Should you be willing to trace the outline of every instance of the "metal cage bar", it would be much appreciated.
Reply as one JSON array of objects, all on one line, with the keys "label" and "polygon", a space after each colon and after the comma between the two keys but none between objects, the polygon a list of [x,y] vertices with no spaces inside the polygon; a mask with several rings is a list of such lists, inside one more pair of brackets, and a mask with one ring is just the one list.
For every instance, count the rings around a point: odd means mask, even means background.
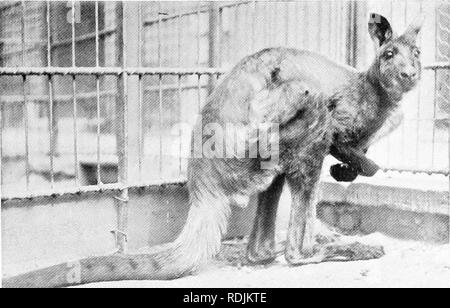
[{"label": "metal cage bar", "polygon": [[[96,96],[97,126],[96,124],[97,132],[96,140],[97,160],[97,170],[96,174],[97,178],[97,184],[102,186],[101,171],[101,129],[100,125],[101,120],[100,87],[100,75],[95,75],[96,83]],[[95,39],[95,64],[96,68],[100,68],[100,45],[99,38],[100,40],[99,29],[99,3],[97,0],[95,3],[95,34],[96,32]]]},{"label": "metal cage bar", "polygon": [[[139,74],[138,85],[138,173],[139,181],[142,181],[142,169],[143,161],[142,161],[144,153],[143,134],[143,99],[143,76]],[[141,67],[144,65],[142,60],[144,49],[143,38],[142,31],[143,33],[142,18],[142,4],[140,1],[138,4],[138,66]]]},{"label": "metal cage bar", "polygon": [[0,67],[0,76],[20,76],[24,75],[33,76],[53,76],[57,75],[61,76],[76,75],[94,76],[99,75],[106,75],[117,76],[119,77],[124,74],[129,75],[195,75],[199,74],[204,75],[213,75],[226,73],[226,69],[216,68],[200,68],[196,67],[192,68],[155,67],[78,67],[74,68],[66,67]]},{"label": "metal cage bar", "polygon": [[[78,167],[79,162],[78,159],[78,123],[77,118],[78,120],[77,112],[78,114],[77,97],[77,90],[76,75],[72,75],[73,106],[73,135],[74,157],[74,162],[75,182],[76,186],[80,186]],[[76,68],[76,39],[75,16],[75,1],[71,1],[71,37],[72,41],[71,45],[72,59],[72,68]]]},{"label": "metal cage bar", "polygon": [[[23,121],[25,137],[25,173],[26,183],[25,187],[27,191],[30,189],[30,166],[29,143],[29,123],[28,118],[29,116],[27,100],[27,76],[23,75],[22,77],[23,91]],[[26,50],[25,31],[26,6],[25,1],[21,1],[22,14],[21,15],[21,47],[22,51],[21,56],[22,57],[21,61],[23,66],[25,65]]]},{"label": "metal cage bar", "polygon": [[[143,20],[141,3],[138,8],[138,26],[139,55],[137,67],[130,66],[127,62],[124,44],[127,30],[123,24],[124,7],[117,9],[117,23],[113,31],[106,29],[100,32],[99,25],[99,3],[95,2],[95,33],[78,37],[75,35],[74,8],[74,1],[72,1],[72,36],[70,40],[52,42],[51,15],[51,4],[47,2],[46,20],[48,29],[47,34],[47,67],[0,67],[0,76],[21,76],[24,81],[24,91],[23,96],[24,106],[28,106],[26,101],[31,99],[25,91],[25,86],[28,76],[44,76],[48,78],[50,119],[49,123],[51,179],[52,189],[54,182],[54,150],[55,127],[54,103],[57,99],[54,93],[53,76],[71,76],[73,84],[74,128],[74,156],[76,172],[78,172],[76,127],[77,115],[76,76],[95,76],[96,84],[95,94],[97,109],[97,186],[63,190],[61,193],[75,191],[81,192],[85,190],[102,192],[104,187],[109,188],[111,184],[102,184],[101,173],[101,141],[100,137],[101,107],[101,97],[105,92],[100,91],[100,78],[106,76],[113,76],[117,77],[118,91],[116,106],[119,121],[117,138],[119,162],[119,182],[115,187],[119,189],[122,194],[117,198],[121,208],[125,209],[128,196],[127,188],[140,186],[140,184],[130,185],[127,170],[128,157],[126,147],[128,122],[128,87],[127,83],[131,81],[131,77],[137,77],[138,93],[138,124],[139,128],[138,135],[139,182],[142,182],[142,168],[144,152],[144,137],[142,112],[144,95],[145,91],[157,91],[159,95],[160,155],[159,175],[162,176],[163,147],[161,134],[163,123],[163,91],[172,89],[176,90],[180,107],[180,120],[181,116],[182,93],[183,89],[190,89],[197,90],[197,104],[200,112],[202,101],[202,92],[205,87],[202,76],[206,76],[212,79],[214,75],[218,77],[226,71],[220,68],[223,59],[222,50],[224,12],[228,13],[227,18],[234,14],[235,19],[239,19],[237,7],[245,4],[249,6],[253,21],[251,30],[252,36],[251,49],[255,49],[255,20],[258,16],[259,9],[265,13],[267,19],[265,37],[272,41],[273,31],[269,27],[273,19],[269,3],[261,4],[255,1],[245,1],[215,7],[219,14],[219,26],[218,35],[219,49],[218,54],[219,61],[213,67],[205,68],[201,67],[200,48],[201,34],[201,15],[210,12],[210,7],[203,7],[199,4],[196,9],[191,12],[179,12],[173,15],[163,15],[159,11],[157,19],[148,21]],[[181,17],[197,15],[197,56],[196,67],[191,68],[181,67]],[[178,62],[178,67],[163,67],[161,28],[164,22],[177,19],[178,34],[177,38]],[[158,67],[143,67],[142,59],[144,48],[142,40],[142,32],[144,28],[156,24],[158,28]],[[115,67],[100,67],[100,37],[105,35],[104,31],[116,35],[116,47],[119,52]],[[95,51],[96,63],[95,67],[77,67],[75,62],[76,54],[76,44],[80,38],[95,40]],[[52,67],[52,49],[58,44],[72,44],[72,67]],[[449,170],[436,169],[407,168],[392,166],[388,163],[384,170],[407,172],[449,175]],[[436,71],[450,68],[450,62],[436,62],[424,66],[424,69]],[[158,81],[154,86],[144,87],[144,79],[146,75],[157,76]],[[182,76],[191,75],[197,77],[193,80],[193,85],[187,86],[182,83]],[[164,76],[176,76],[176,82],[172,84],[164,84]],[[180,141],[180,153],[179,170],[181,175],[182,168],[181,147]],[[426,119],[420,118],[420,103],[416,121],[420,122]],[[36,196],[36,193],[24,193],[23,198]],[[231,27],[235,33],[239,23],[235,22]],[[123,219],[119,230],[126,225]],[[286,33],[285,42],[291,41]],[[51,192],[47,192],[42,195],[52,196]],[[124,247],[124,243],[118,243],[118,247]],[[80,97],[89,97],[84,92]],[[7,201],[14,196],[5,196]],[[298,44],[298,36],[293,40]],[[23,44],[23,53],[27,50]],[[294,8],[298,10],[298,3]],[[286,26],[290,23],[286,19]],[[433,150],[435,141],[433,136]],[[168,184],[172,181],[163,181]],[[118,242],[124,241],[123,237]],[[109,94],[114,95],[114,91]],[[435,111],[433,121],[436,116]]]},{"label": "metal cage bar", "polygon": [[[49,133],[50,167],[50,184],[51,188],[54,188],[54,153],[55,149],[54,138],[54,122],[53,124],[54,111],[53,90],[54,92],[53,81],[53,75],[47,75],[48,79],[48,84],[49,106]],[[47,69],[51,68],[52,62],[51,45],[52,39],[51,16],[51,2],[47,0],[46,11],[47,33]],[[30,73],[25,75],[31,75]]]},{"label": "metal cage bar", "polygon": [[[163,140],[162,136],[163,118],[163,101],[162,78],[162,74],[158,74],[158,87],[159,85],[158,98],[159,102],[158,106],[158,110],[159,122],[158,121],[159,129],[159,177],[162,178],[163,166]],[[162,56],[161,52],[162,46],[162,32],[161,28],[162,20],[162,5],[160,0],[158,3],[158,21],[157,28],[158,34],[157,32],[158,55],[158,66],[162,68]]]}]

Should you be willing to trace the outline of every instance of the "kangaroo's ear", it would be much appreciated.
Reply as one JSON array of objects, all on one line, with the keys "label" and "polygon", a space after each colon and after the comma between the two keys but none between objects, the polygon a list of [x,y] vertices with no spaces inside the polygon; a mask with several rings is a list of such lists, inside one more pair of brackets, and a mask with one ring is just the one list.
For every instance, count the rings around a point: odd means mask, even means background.
[{"label": "kangaroo's ear", "polygon": [[425,16],[423,14],[419,14],[408,27],[405,32],[401,37],[402,37],[406,40],[412,44],[415,44],[417,37],[417,36],[421,29],[424,21],[425,20]]},{"label": "kangaroo's ear", "polygon": [[372,39],[375,43],[377,48],[381,46],[393,38],[393,31],[390,24],[387,19],[383,16],[375,13],[371,13],[368,25],[369,33]]}]

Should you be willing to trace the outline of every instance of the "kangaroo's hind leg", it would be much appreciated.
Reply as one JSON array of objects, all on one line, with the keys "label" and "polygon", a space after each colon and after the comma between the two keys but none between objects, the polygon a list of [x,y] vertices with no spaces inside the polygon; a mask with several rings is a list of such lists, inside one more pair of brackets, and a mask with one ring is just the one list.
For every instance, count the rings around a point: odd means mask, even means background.
[{"label": "kangaroo's hind leg", "polygon": [[383,256],[384,252],[382,247],[365,245],[357,242],[349,243],[339,241],[328,243],[321,243],[316,241],[316,207],[315,192],[320,177],[322,161],[311,158],[299,163],[298,168],[294,174],[287,176],[292,198],[291,211],[285,255],[286,260],[292,265],[298,265],[316,263],[327,261],[340,261],[363,260],[378,258]]},{"label": "kangaroo's hind leg", "polygon": [[258,202],[256,215],[252,232],[250,236],[247,251],[247,258],[250,263],[257,264],[265,264],[273,262],[276,257],[275,246],[276,248],[275,237],[275,224],[278,205],[285,181],[285,175],[278,175],[274,180],[267,190],[258,194],[257,201]]},{"label": "kangaroo's hind leg", "polygon": [[313,263],[322,261],[321,257],[315,255],[314,249],[316,241],[314,227],[316,216],[316,206],[314,200],[315,190],[319,181],[322,163],[316,162],[313,158],[310,163],[300,164],[296,173],[287,177],[291,193],[291,212],[289,222],[286,246],[285,251],[285,257],[288,263],[293,264],[297,264],[304,263],[307,259],[309,263]]}]

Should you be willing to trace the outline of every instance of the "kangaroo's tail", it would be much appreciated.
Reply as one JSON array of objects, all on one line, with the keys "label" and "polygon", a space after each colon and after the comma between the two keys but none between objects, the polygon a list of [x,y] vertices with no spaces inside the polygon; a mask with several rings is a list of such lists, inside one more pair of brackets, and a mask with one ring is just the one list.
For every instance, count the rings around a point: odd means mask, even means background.
[{"label": "kangaroo's tail", "polygon": [[113,255],[86,258],[75,262],[61,264],[13,277],[2,279],[3,288],[27,288],[38,287],[42,288],[61,287],[105,281],[136,280],[170,280],[191,274],[197,270],[219,251],[222,235],[226,230],[230,209],[228,204],[223,199],[211,196],[205,196],[191,195],[191,207],[185,227],[178,238],[172,243],[156,247],[153,252],[147,254]]}]

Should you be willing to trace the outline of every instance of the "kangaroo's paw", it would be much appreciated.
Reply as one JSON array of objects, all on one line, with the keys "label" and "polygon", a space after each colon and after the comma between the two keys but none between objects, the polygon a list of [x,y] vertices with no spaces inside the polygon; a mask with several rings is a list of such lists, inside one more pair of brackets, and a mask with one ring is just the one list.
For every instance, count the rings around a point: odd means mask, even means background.
[{"label": "kangaroo's paw", "polygon": [[358,175],[358,171],[352,167],[347,164],[342,163],[340,164],[336,164],[331,166],[330,169],[330,174],[336,181],[341,182],[351,182],[355,180],[356,179]]}]

